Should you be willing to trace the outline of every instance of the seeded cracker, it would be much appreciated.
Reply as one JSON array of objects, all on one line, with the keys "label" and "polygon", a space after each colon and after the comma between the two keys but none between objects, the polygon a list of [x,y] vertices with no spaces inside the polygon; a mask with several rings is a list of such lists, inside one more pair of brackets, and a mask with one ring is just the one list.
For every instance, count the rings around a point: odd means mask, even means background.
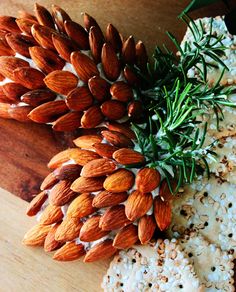
[{"label": "seeded cracker", "polygon": [[172,224],[169,229],[169,234],[171,237],[175,237],[186,232],[190,229],[195,229],[200,231],[203,236],[205,236],[208,241],[217,245],[223,250],[228,251],[236,256],[236,212],[235,195],[236,185],[224,182],[212,176],[209,181],[200,180],[192,184],[191,189],[190,187],[186,188],[185,193],[180,195],[173,203],[173,215]]},{"label": "seeded cracker", "polygon": [[103,280],[102,287],[106,292],[118,292],[122,291],[126,292],[139,291],[166,291],[170,292],[185,291],[185,292],[204,291],[200,286],[199,281],[195,274],[193,267],[188,261],[175,239],[171,240],[158,240],[157,243],[147,246],[136,246],[126,252],[122,251],[117,255],[111,263],[108,271]]},{"label": "seeded cracker", "polygon": [[206,287],[205,291],[225,291],[229,292],[234,290],[233,281],[234,283],[233,276],[234,275],[233,268],[233,256],[228,254],[224,252],[214,244],[210,243],[206,240],[199,234],[195,232],[190,232],[190,234],[182,237],[179,241],[179,243],[189,258],[190,263],[194,266],[194,269],[201,283]]}]

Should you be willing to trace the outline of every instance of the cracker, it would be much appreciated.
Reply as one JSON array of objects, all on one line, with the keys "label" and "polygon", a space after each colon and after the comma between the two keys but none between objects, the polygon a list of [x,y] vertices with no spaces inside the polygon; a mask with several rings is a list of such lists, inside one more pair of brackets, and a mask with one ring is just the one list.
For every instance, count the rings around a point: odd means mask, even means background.
[{"label": "cracker", "polygon": [[190,263],[194,266],[194,269],[201,283],[206,287],[204,291],[225,291],[230,292],[235,290],[233,285],[234,281],[233,275],[234,275],[233,267],[234,267],[233,261],[233,257],[222,250],[214,244],[208,242],[203,236],[196,232],[191,232],[187,235],[184,235],[179,241],[179,243],[183,249],[184,252],[188,255]]},{"label": "cracker", "polygon": [[107,273],[103,280],[102,286],[105,292],[114,292],[151,291],[165,291],[172,292],[182,291],[186,292],[203,291],[192,265],[191,265],[175,239],[172,240],[158,240],[156,244],[150,244],[147,246],[137,246],[127,251],[122,251],[114,259],[111,263]]},{"label": "cracker", "polygon": [[191,185],[186,188],[185,193],[176,196],[176,198],[173,202],[173,216],[171,225],[168,232],[171,237],[176,237],[192,229],[199,231],[210,243],[214,243],[222,249],[231,253],[236,257],[236,206],[235,199],[236,185],[227,182],[223,182],[215,177],[211,177],[210,180],[200,180]]}]

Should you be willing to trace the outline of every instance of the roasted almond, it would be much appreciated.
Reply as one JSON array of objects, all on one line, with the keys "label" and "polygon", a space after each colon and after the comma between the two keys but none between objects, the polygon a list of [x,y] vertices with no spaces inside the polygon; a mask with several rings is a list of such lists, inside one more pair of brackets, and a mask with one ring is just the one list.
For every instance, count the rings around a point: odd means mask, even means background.
[{"label": "roasted almond", "polygon": [[0,56],[14,56],[15,54],[15,53],[8,44],[5,38],[5,35],[4,38],[0,38]]},{"label": "roasted almond", "polygon": [[61,207],[50,205],[48,205],[44,210],[40,217],[40,221],[39,219],[40,224],[50,225],[61,221],[62,220],[64,215],[63,214],[61,208]]},{"label": "roasted almond", "polygon": [[94,149],[93,146],[94,144],[102,142],[102,137],[99,135],[84,135],[79,137],[72,141],[74,142],[74,143],[77,147],[89,150]]},{"label": "roasted almond", "polygon": [[77,49],[76,45],[72,40],[65,36],[60,34],[53,34],[52,37],[53,44],[55,48],[61,57],[65,60],[70,63],[70,57],[71,53]]},{"label": "roasted almond", "polygon": [[57,26],[57,27],[61,32],[65,33],[64,22],[68,20],[71,20],[70,16],[66,13],[63,9],[56,5],[52,5],[52,15]]},{"label": "roasted almond", "polygon": [[29,118],[35,122],[40,123],[47,123],[55,121],[59,115],[66,114],[64,113],[68,112],[68,108],[66,105],[64,100],[57,100],[55,101],[51,101],[40,105],[34,109],[29,113]]},{"label": "roasted almond", "polygon": [[120,35],[118,31],[112,24],[108,24],[106,31],[106,39],[107,43],[111,44],[111,45],[117,53],[118,52],[121,50],[122,46],[122,41]]},{"label": "roasted almond", "polygon": [[108,124],[107,122],[107,128],[111,131],[113,131],[121,133],[129,138],[133,140],[136,139],[136,135],[135,134],[130,128],[130,124],[128,123],[109,122]]},{"label": "roasted almond", "polygon": [[105,100],[109,99],[110,95],[109,94],[110,84],[104,79],[99,76],[94,76],[88,80],[88,84],[90,91],[97,101],[102,102]]},{"label": "roasted almond", "polygon": [[73,131],[77,129],[81,126],[81,121],[82,113],[78,112],[70,112],[60,117],[54,122],[53,123],[53,130],[58,131],[69,132]]},{"label": "roasted almond", "polygon": [[37,89],[35,90],[26,92],[26,93],[21,96],[21,100],[26,103],[30,105],[35,107],[41,104],[46,102],[53,101],[56,97],[57,95],[51,91],[47,89]]},{"label": "roasted almond", "polygon": [[62,246],[59,250],[57,250],[53,256],[53,259],[59,261],[72,261],[78,259],[84,255],[85,253],[84,246],[81,244],[77,244],[74,242],[67,242],[66,244]]},{"label": "roasted almond", "polygon": [[28,91],[28,89],[21,85],[21,84],[13,82],[10,82],[3,84],[2,87],[3,92],[8,98],[9,99],[13,101],[20,101],[20,97]]},{"label": "roasted almond", "polygon": [[54,174],[53,172],[51,173],[49,173],[45,178],[41,184],[40,189],[42,190],[46,190],[50,188],[55,185],[58,181],[58,180]]},{"label": "roasted almond", "polygon": [[103,70],[105,74],[105,75],[109,80],[113,81],[117,80],[121,72],[121,67],[120,62],[113,47],[109,43],[105,43],[102,48],[102,51],[101,58]]},{"label": "roasted almond", "polygon": [[171,205],[169,201],[164,201],[159,197],[161,196],[156,196],[158,197],[155,197],[153,205],[154,205],[154,214],[157,225],[161,231],[162,231],[166,230],[169,226],[171,222]]},{"label": "roasted almond", "polygon": [[31,28],[34,24],[38,24],[36,23],[38,22],[32,19],[30,19],[23,17],[25,18],[18,18],[16,21],[17,24],[21,31],[27,35],[31,36]]},{"label": "roasted almond", "polygon": [[15,17],[7,16],[0,16],[0,29],[11,32],[18,33],[20,32],[20,30],[16,22],[16,18]]},{"label": "roasted almond", "polygon": [[23,86],[29,89],[34,90],[32,89],[37,89],[45,87],[44,80],[44,74],[40,71],[34,68],[28,67],[22,67],[14,70],[13,74],[14,76],[14,80],[19,83]]},{"label": "roasted almond", "polygon": [[126,111],[126,107],[125,106],[122,102],[114,100],[107,100],[109,101],[105,101],[101,106],[101,110],[104,116],[105,116],[110,120],[118,120],[125,116]]},{"label": "roasted almond", "polygon": [[99,75],[99,72],[96,65],[93,60],[88,57],[88,56],[78,51],[71,53],[71,62],[77,73],[81,79],[82,81],[87,82],[92,77],[96,75]]},{"label": "roasted almond", "polygon": [[147,67],[148,57],[147,52],[145,46],[142,41],[138,41],[138,43],[136,45],[136,62],[139,68],[140,68],[145,71],[146,69],[147,71]]},{"label": "roasted almond", "polygon": [[115,254],[117,250],[113,245],[112,246],[113,241],[109,239],[107,239],[103,241],[98,243],[89,250],[86,254],[84,260],[84,262],[92,262],[106,258],[108,258]]},{"label": "roasted almond", "polygon": [[76,195],[70,188],[71,184],[71,181],[61,180],[50,190],[50,193],[49,200],[51,204],[57,206],[61,206],[65,205],[68,201]]},{"label": "roasted almond", "polygon": [[55,235],[56,231],[60,224],[60,223],[57,224],[55,224],[51,229],[47,235],[45,239],[44,246],[44,251],[46,252],[50,252],[55,250],[61,247],[62,245],[63,244],[55,240]]},{"label": "roasted almond", "polygon": [[69,217],[65,218],[57,229],[56,233],[55,234],[55,239],[62,242],[71,241],[75,239],[79,236],[81,228],[83,224],[79,219]]},{"label": "roasted almond", "polygon": [[139,78],[136,75],[129,66],[125,66],[124,70],[123,71],[123,72],[125,79],[129,85],[134,86],[138,85],[140,82]]},{"label": "roasted almond", "polygon": [[83,193],[74,199],[70,204],[67,211],[67,217],[73,217],[78,219],[81,218],[85,217],[95,212],[96,210],[96,208],[92,206],[92,204],[94,196],[89,193]]},{"label": "roasted almond", "polygon": [[100,156],[108,158],[112,158],[113,153],[117,150],[118,150],[118,148],[114,146],[104,143],[97,143],[93,145],[94,150],[95,148],[96,154],[97,152]]},{"label": "roasted almond", "polygon": [[108,175],[114,172],[116,168],[116,164],[113,161],[106,158],[101,158],[90,161],[85,165],[84,165],[81,171],[81,176],[84,177],[98,177]]},{"label": "roasted almond", "polygon": [[105,236],[110,232],[108,231],[104,231],[100,228],[99,227],[99,221],[101,217],[100,215],[97,215],[93,216],[86,221],[82,227],[80,233],[80,240],[86,242],[90,242],[95,241]]},{"label": "roasted almond", "polygon": [[156,227],[156,223],[154,217],[151,215],[143,215],[145,216],[141,217],[138,223],[138,234],[141,244],[147,244],[152,238],[154,234]]},{"label": "roasted almond", "polygon": [[68,180],[73,181],[80,176],[81,168],[82,167],[76,164],[69,164],[67,165],[63,165],[59,168],[54,171],[54,173],[55,177],[59,180]]},{"label": "roasted almond", "polygon": [[46,8],[42,6],[37,3],[35,3],[35,14],[37,19],[39,23],[40,24],[46,27],[49,27],[54,29],[55,27],[53,19],[50,13]]},{"label": "roasted almond", "polygon": [[119,147],[131,147],[133,146],[133,142],[128,137],[123,134],[116,131],[109,131],[105,130],[101,132],[102,136],[110,143],[115,146]]},{"label": "roasted almond", "polygon": [[107,177],[104,182],[104,187],[107,191],[116,192],[123,192],[127,191],[132,188],[132,187],[134,183],[134,175],[131,171],[124,169],[118,169],[117,171]]},{"label": "roasted almond", "polygon": [[89,90],[86,86],[82,86],[74,89],[70,92],[69,93],[66,99],[66,103],[68,107],[72,110],[79,111],[83,111],[90,107],[93,103],[93,97]]},{"label": "roasted almond", "polygon": [[73,153],[78,151],[78,149],[76,148],[69,148],[65,150],[58,153],[52,157],[48,164],[48,168],[55,169],[58,167],[59,167],[64,163],[70,160],[70,157]]},{"label": "roasted almond", "polygon": [[101,191],[103,188],[104,177],[94,178],[88,178],[80,177],[77,179],[72,183],[71,188],[73,191],[81,193],[86,192],[92,192]]},{"label": "roasted almond", "polygon": [[113,98],[118,100],[122,102],[127,102],[133,99],[133,93],[132,89],[128,84],[123,81],[117,81],[111,86],[110,91],[111,94]]},{"label": "roasted almond", "polygon": [[11,119],[11,117],[8,111],[9,111],[10,107],[10,104],[6,103],[0,102],[0,117],[3,118],[7,119]]},{"label": "roasted almond", "polygon": [[125,206],[123,205],[115,205],[117,206],[113,206],[107,209],[100,219],[99,226],[101,229],[106,231],[118,229],[130,224],[132,222],[126,217],[125,212]]},{"label": "roasted almond", "polygon": [[159,186],[161,178],[161,177],[160,173],[155,169],[146,167],[140,170],[139,170],[136,176],[136,183],[137,189],[141,192],[146,193],[151,192]]},{"label": "roasted almond", "polygon": [[118,232],[115,237],[113,241],[113,246],[117,248],[118,249],[126,249],[133,246],[138,240],[138,227],[132,224],[130,225],[125,227]]},{"label": "roasted almond", "polygon": [[31,246],[42,246],[44,243],[45,239],[47,235],[51,229],[51,226],[49,225],[38,224],[34,226],[24,235],[24,237],[22,242],[24,245]]},{"label": "roasted almond", "polygon": [[145,159],[145,157],[140,153],[132,149],[126,148],[121,148],[113,153],[113,159],[114,159],[119,163],[125,165],[140,164],[144,163]]},{"label": "roasted almond", "polygon": [[123,43],[122,50],[122,56],[123,62],[129,64],[133,64],[135,61],[136,56],[135,43],[133,36],[129,36],[127,40]]},{"label": "roasted almond", "polygon": [[95,159],[98,159],[99,157],[100,156],[96,153],[92,151],[88,150],[75,148],[77,150],[75,150],[69,154],[70,159],[74,160],[76,164],[83,166],[87,164],[89,162]]},{"label": "roasted almond", "polygon": [[139,120],[143,113],[143,107],[141,101],[135,100],[137,101],[132,101],[128,106],[128,116],[134,120]]},{"label": "roasted almond", "polygon": [[101,36],[103,36],[101,29],[96,21],[93,17],[86,13],[81,14],[83,15],[83,17],[84,25],[87,31],[89,31],[92,26],[93,28],[93,26],[98,28],[100,31]]},{"label": "roasted almond", "polygon": [[101,62],[101,54],[102,48],[104,41],[103,34],[102,36],[101,31],[99,27],[97,26],[92,26],[89,31],[89,42],[92,55],[93,58],[96,64]]},{"label": "roasted almond", "polygon": [[11,56],[0,56],[0,73],[4,76],[14,81],[14,70],[21,67],[28,67],[29,65],[29,63],[19,58]]},{"label": "roasted almond", "polygon": [[78,81],[78,80],[77,76],[70,72],[68,71],[56,70],[48,74],[44,79],[44,81],[48,88],[60,94],[66,95],[72,90],[77,87]]},{"label": "roasted almond", "polygon": [[100,193],[95,196],[92,203],[94,207],[98,208],[102,208],[114,206],[123,202],[126,201],[126,200],[128,196],[127,192],[113,193],[114,192],[105,191],[101,191]]},{"label": "roasted almond", "polygon": [[32,199],[32,200],[27,207],[26,214],[29,216],[35,216],[40,210],[45,201],[47,200],[48,196],[46,192],[44,191],[42,191]]},{"label": "roasted almond", "polygon": [[79,24],[70,20],[66,20],[64,23],[64,25],[67,35],[78,45],[80,49],[84,50],[88,50],[89,49],[89,45],[88,34],[83,27]]},{"label": "roasted almond", "polygon": [[99,106],[95,105],[93,106],[92,106],[87,110],[84,113],[81,119],[81,124],[83,128],[93,128],[97,126],[103,121],[104,117],[101,111]]},{"label": "roasted almond", "polygon": [[30,122],[30,120],[28,116],[30,112],[31,112],[33,108],[30,106],[11,106],[8,111],[9,115],[11,118],[21,122]]},{"label": "roasted almond", "polygon": [[153,202],[152,194],[150,193],[142,193],[136,190],[129,195],[125,207],[125,212],[127,217],[130,221],[134,221],[146,214],[151,207]]},{"label": "roasted almond", "polygon": [[34,24],[31,28],[31,32],[34,38],[37,42],[39,44],[44,48],[52,50],[55,50],[54,45],[52,39],[52,35],[56,33],[57,33],[54,29],[38,24]]},{"label": "roasted almond", "polygon": [[18,12],[19,18],[25,18],[33,20],[37,22],[37,18],[35,16],[28,12],[24,10],[19,10]]}]

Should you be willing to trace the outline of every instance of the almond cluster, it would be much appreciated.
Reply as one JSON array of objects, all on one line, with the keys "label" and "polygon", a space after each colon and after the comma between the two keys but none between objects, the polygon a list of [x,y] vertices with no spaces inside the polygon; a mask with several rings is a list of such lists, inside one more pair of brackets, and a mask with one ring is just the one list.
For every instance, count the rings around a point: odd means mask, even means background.
[{"label": "almond cluster", "polygon": [[139,117],[142,110],[142,104],[134,99],[133,89],[140,81],[129,67],[134,65],[141,69],[145,70],[148,59],[144,44],[140,41],[136,43],[131,35],[125,40],[112,24],[108,24],[104,34],[94,18],[84,12],[83,17],[84,27],[73,21],[65,11],[56,5],[52,5],[52,13],[42,6],[35,4],[35,16],[22,11],[19,18],[0,16],[0,117],[14,119],[25,122],[32,121],[39,123],[51,123],[55,131],[72,131],[80,127],[87,128],[94,128],[105,120],[119,120],[125,117],[135,118]]}]

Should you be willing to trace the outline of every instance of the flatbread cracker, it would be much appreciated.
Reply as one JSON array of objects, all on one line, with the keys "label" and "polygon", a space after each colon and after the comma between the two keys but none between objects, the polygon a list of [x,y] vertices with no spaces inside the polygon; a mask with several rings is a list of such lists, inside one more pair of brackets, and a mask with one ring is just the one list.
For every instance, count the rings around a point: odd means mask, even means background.
[{"label": "flatbread cracker", "polygon": [[205,292],[212,291],[222,291],[231,292],[235,290],[233,285],[234,281],[233,274],[234,276],[233,266],[234,268],[233,260],[233,256],[228,254],[222,250],[214,244],[209,243],[203,236],[196,232],[191,232],[187,235],[185,235],[179,239],[179,243],[183,250],[189,258],[190,263],[194,266],[194,269],[200,281],[205,287]]},{"label": "flatbread cracker", "polygon": [[149,291],[187,292],[204,291],[202,285],[201,287],[194,271],[193,267],[185,256],[175,239],[171,240],[158,240],[156,244],[145,246],[135,246],[127,251],[121,251],[114,259],[111,263],[106,275],[104,277],[102,287],[106,292],[136,292],[140,291],[144,292]]}]

